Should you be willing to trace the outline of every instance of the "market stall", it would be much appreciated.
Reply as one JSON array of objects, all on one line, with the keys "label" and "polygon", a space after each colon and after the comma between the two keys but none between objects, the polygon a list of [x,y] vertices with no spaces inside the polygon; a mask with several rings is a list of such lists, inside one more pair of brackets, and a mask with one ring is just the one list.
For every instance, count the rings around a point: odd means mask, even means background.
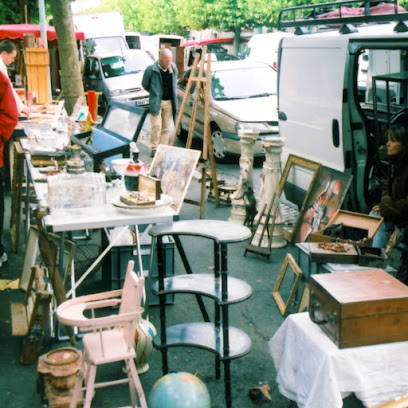
[{"label": "market stall", "polygon": [[[38,103],[45,103],[49,102],[44,95],[49,95],[48,85],[49,81],[46,75],[50,75],[52,94],[58,94],[57,89],[61,89],[59,74],[59,64],[57,35],[54,27],[50,26],[46,27],[47,38],[48,42],[48,49],[44,47],[41,35],[40,25],[30,24],[8,24],[6,25],[0,25],[0,41],[7,39],[13,42],[16,46],[18,50],[18,54],[15,63],[9,67],[10,75],[11,80],[16,88],[21,88],[23,94],[28,91],[36,93]],[[76,31],[75,36],[79,50],[81,47],[81,42],[86,40],[83,32]]]}]

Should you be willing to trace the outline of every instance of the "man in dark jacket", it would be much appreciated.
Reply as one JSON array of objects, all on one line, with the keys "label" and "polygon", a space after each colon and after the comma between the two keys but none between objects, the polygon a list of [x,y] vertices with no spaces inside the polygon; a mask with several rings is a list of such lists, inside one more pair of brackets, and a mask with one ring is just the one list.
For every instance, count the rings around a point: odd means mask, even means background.
[{"label": "man in dark jacket", "polygon": [[18,122],[18,111],[12,88],[9,79],[0,71],[0,268],[4,262],[7,261],[7,256],[2,240],[4,217],[4,184],[5,172],[3,158],[3,153],[4,145],[10,138],[14,129]]},{"label": "man in dark jacket", "polygon": [[159,144],[168,144],[171,124],[177,113],[177,96],[176,91],[178,71],[175,65],[172,61],[174,56],[169,48],[162,48],[159,53],[159,59],[145,70],[142,82],[142,86],[149,92],[149,104],[151,120],[151,134],[150,138],[151,146],[151,156],[153,157]]}]

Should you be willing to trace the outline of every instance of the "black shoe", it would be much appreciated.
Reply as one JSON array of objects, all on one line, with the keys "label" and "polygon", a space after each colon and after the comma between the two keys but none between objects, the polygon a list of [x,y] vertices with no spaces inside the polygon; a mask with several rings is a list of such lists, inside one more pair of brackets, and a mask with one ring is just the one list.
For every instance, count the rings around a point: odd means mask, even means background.
[{"label": "black shoe", "polygon": [[151,155],[149,156],[154,157],[156,152],[157,151],[153,150],[151,151]]}]

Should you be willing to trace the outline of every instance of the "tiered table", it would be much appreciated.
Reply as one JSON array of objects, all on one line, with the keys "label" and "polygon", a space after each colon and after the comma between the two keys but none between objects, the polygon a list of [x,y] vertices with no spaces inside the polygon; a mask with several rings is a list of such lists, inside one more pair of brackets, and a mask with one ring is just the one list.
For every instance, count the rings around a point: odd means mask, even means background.
[{"label": "tiered table", "polygon": [[[252,288],[244,281],[228,276],[227,259],[227,246],[231,243],[244,241],[251,236],[250,229],[240,224],[231,222],[214,220],[196,220],[192,221],[181,221],[170,224],[161,224],[153,227],[148,231],[152,238],[152,252],[157,243],[158,269],[158,282],[153,285],[153,292],[159,296],[160,302],[160,332],[154,339],[154,346],[161,351],[163,368],[163,375],[169,372],[167,355],[169,347],[182,346],[196,347],[213,352],[216,356],[216,379],[220,378],[220,361],[224,366],[224,375],[226,407],[232,407],[230,361],[248,353],[251,346],[251,340],[243,331],[229,325],[229,305],[246,300],[252,294]],[[167,327],[165,295],[176,293],[182,293],[195,294],[203,317],[204,322],[197,322],[185,323]],[[189,263],[179,236],[194,236],[213,241],[213,252],[214,268],[213,274],[201,273],[194,273]],[[171,236],[175,242],[185,268],[186,273],[167,277],[165,255],[163,240],[164,236]],[[202,300],[202,296],[214,299],[214,322],[211,322]],[[148,289],[150,285],[149,279],[147,285]]]}]

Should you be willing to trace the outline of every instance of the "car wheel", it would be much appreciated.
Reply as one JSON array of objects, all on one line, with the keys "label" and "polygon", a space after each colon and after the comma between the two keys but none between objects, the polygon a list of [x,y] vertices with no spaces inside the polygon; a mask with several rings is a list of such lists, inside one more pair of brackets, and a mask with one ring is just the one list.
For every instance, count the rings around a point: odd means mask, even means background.
[{"label": "car wheel", "polygon": [[181,141],[185,143],[187,140],[188,136],[188,132],[184,129],[182,127],[181,122],[180,125],[177,131],[177,138]]},{"label": "car wheel", "polygon": [[212,144],[215,160],[218,162],[225,162],[227,158],[227,152],[226,150],[224,138],[221,130],[217,127],[212,127],[211,140],[212,138]]}]

